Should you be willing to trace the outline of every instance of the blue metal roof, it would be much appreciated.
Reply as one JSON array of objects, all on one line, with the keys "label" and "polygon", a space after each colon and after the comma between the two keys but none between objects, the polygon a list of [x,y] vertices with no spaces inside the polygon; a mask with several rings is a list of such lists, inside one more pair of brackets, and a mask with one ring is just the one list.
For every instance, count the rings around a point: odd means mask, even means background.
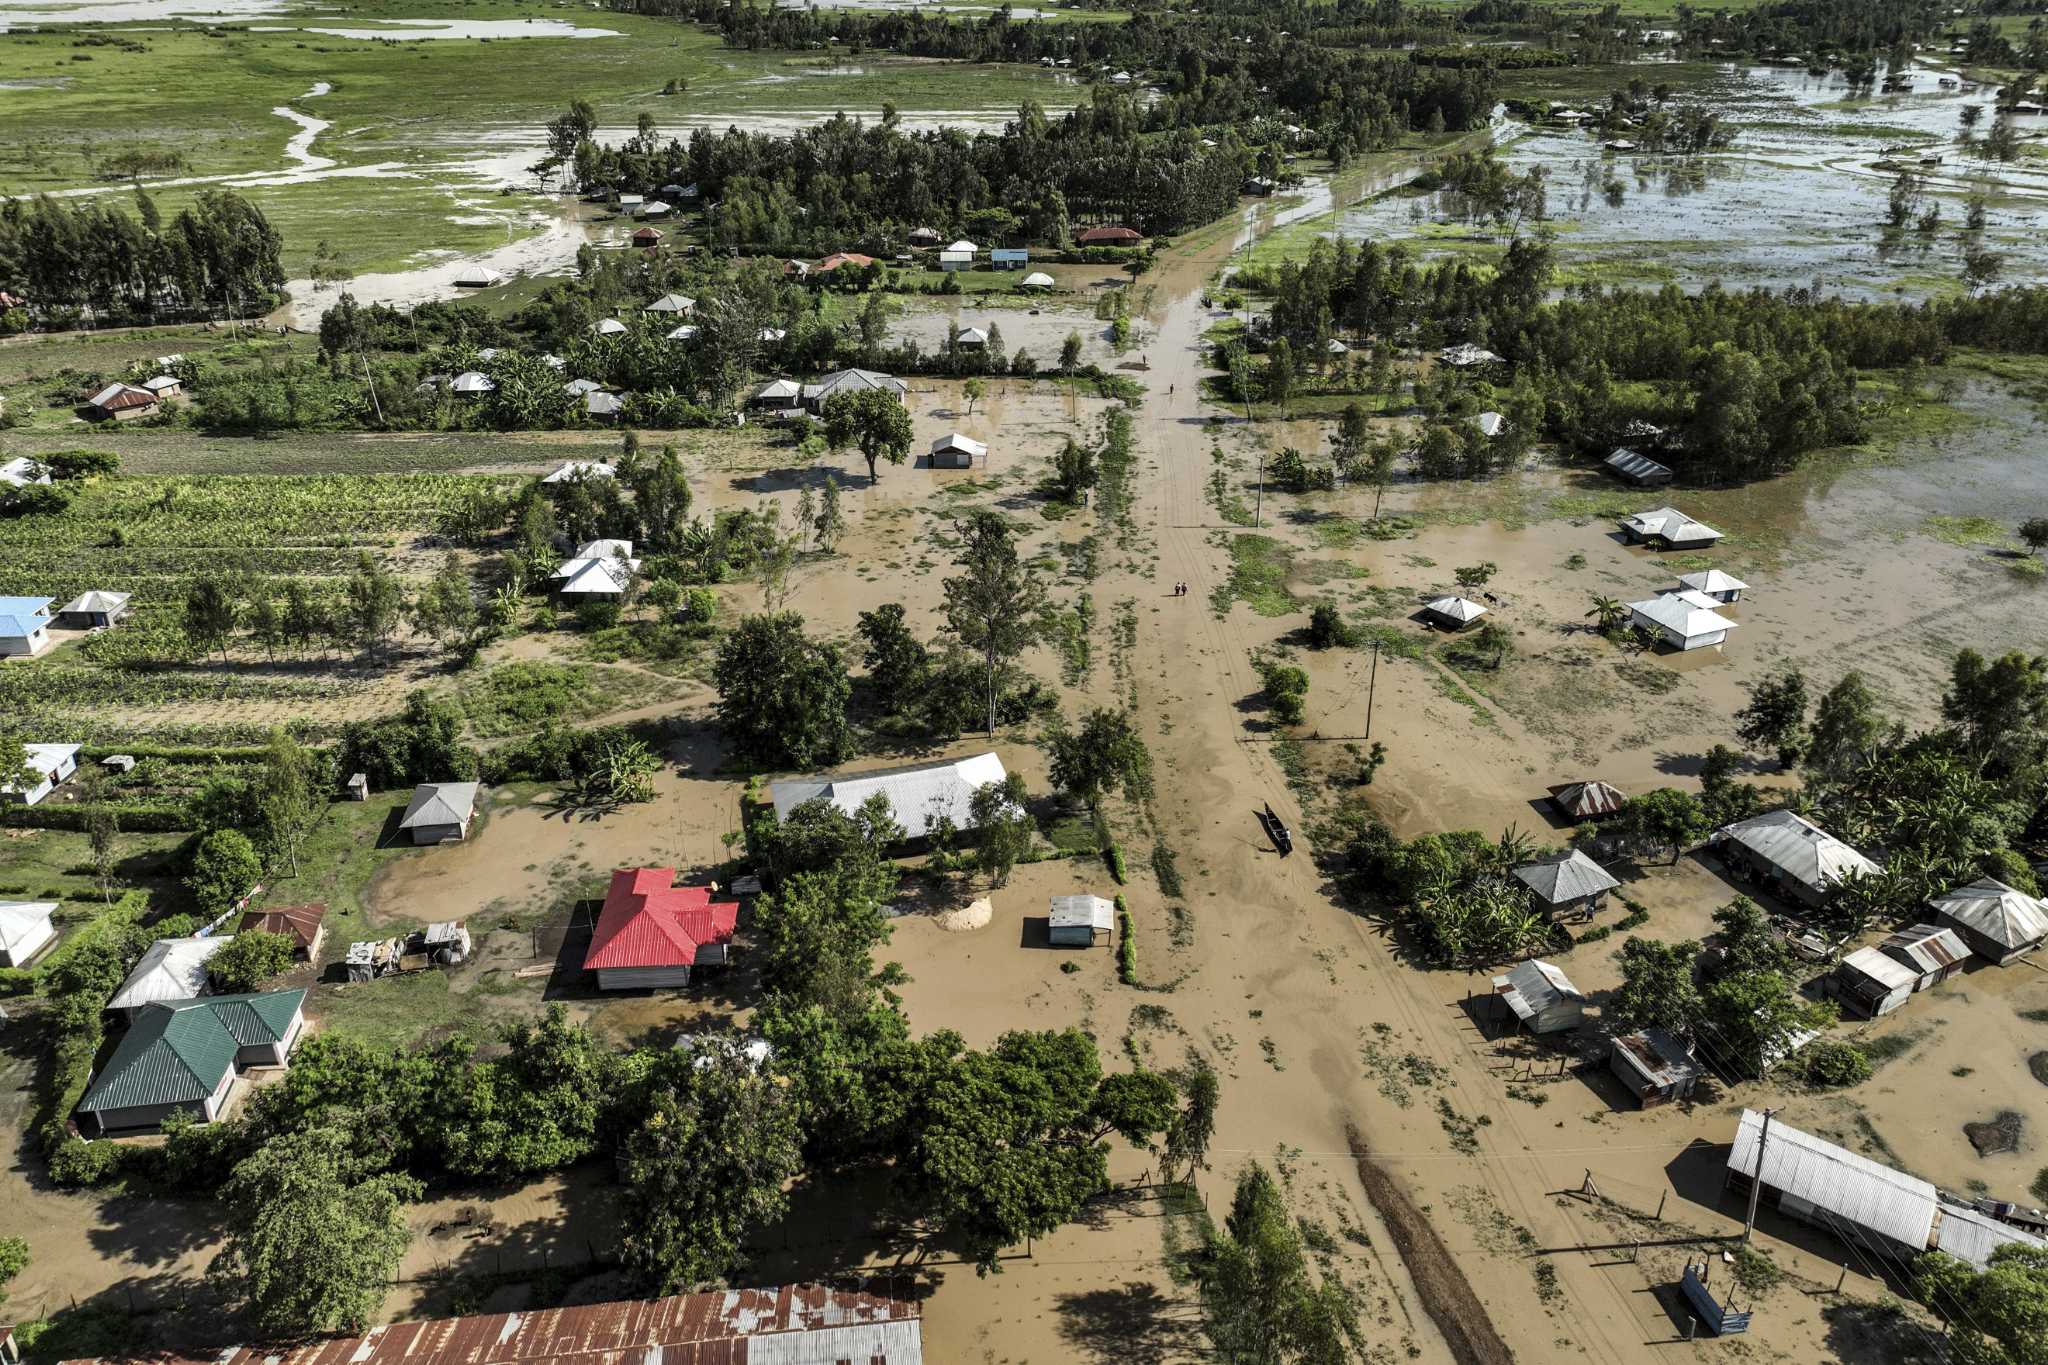
[{"label": "blue metal roof", "polygon": [[991,250],[990,255],[992,261],[1029,261],[1029,253],[1027,249],[1018,249],[996,248]]}]

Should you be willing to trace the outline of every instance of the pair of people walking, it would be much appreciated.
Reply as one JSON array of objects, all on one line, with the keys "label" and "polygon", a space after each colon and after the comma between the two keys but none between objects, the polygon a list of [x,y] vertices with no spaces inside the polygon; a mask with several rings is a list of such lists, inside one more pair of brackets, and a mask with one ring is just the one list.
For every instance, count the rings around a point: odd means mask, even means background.
[{"label": "pair of people walking", "polygon": [[1173,595],[1177,597],[1187,596],[1188,591],[1188,585],[1184,582],[1178,582],[1175,586]]}]

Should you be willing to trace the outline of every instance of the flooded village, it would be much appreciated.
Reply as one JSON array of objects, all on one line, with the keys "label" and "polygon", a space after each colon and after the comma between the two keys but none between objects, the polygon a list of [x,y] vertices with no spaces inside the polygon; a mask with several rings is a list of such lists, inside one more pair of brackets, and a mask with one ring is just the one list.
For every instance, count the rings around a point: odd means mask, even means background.
[{"label": "flooded village", "polygon": [[729,6],[711,3],[1,4],[0,315],[0,1261],[0,1357],[31,1361],[642,1360],[1607,1362],[1719,1352],[1764,1361],[2029,1362],[2048,1354],[2048,632],[2036,611],[2048,548],[2048,39],[2024,5],[1782,0],[1720,8],[1527,4]]}]

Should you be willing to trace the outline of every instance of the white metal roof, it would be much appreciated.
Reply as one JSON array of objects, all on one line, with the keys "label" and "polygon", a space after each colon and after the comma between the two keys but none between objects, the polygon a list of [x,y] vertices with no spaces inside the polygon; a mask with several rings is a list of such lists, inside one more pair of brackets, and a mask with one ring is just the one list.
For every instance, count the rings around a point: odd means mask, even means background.
[{"label": "white metal roof", "polygon": [[584,395],[584,405],[587,416],[615,416],[623,410],[624,399],[617,395],[598,391],[594,391]]},{"label": "white metal roof", "polygon": [[936,454],[949,449],[957,449],[974,457],[979,458],[986,455],[988,447],[985,443],[975,440],[957,432],[953,432],[934,440],[931,447],[932,454]]},{"label": "white metal roof", "polygon": [[488,287],[503,283],[506,277],[501,273],[488,267],[477,266],[466,270],[456,277],[455,283],[461,286],[472,287]]},{"label": "white metal roof", "polygon": [[[1935,1187],[1928,1182],[1880,1164],[1774,1119],[1763,1145],[1761,1179],[1766,1186],[1790,1194],[1848,1225],[1877,1232],[1907,1247],[1918,1249],[1928,1245],[1938,1201]],[[1745,1109],[1729,1156],[1728,1170],[1757,1178],[1759,1134],[1764,1120],[1759,1112]]]},{"label": "white metal roof", "polygon": [[116,611],[127,604],[132,597],[129,593],[104,590],[88,590],[60,608],[58,613],[103,613]]},{"label": "white metal roof", "polygon": [[2000,1246],[2012,1243],[2033,1247],[2048,1247],[2048,1242],[2021,1229],[1973,1208],[1944,1202],[1936,1235],[1937,1248],[1982,1270],[1988,1266],[1991,1254]]},{"label": "white metal roof", "polygon": [[133,1009],[152,1002],[189,1000],[204,994],[207,986],[207,963],[212,955],[228,943],[230,935],[155,940],[106,1006],[115,1010]]},{"label": "white metal roof", "polygon": [[1718,568],[1679,575],[1678,582],[1683,589],[1706,594],[1745,591],[1749,585]]},{"label": "white metal roof", "polygon": [[2048,939],[2048,904],[1988,877],[1939,895],[1928,903],[1934,911],[2009,949],[2022,948]]},{"label": "white metal roof", "polygon": [[1674,508],[1667,506],[1632,515],[1622,519],[1622,525],[1642,536],[1657,536],[1674,543],[1689,543],[1722,538],[1723,533],[1686,515]]},{"label": "white metal roof", "polygon": [[1476,620],[1487,612],[1486,607],[1457,596],[1447,596],[1430,601],[1425,608],[1430,613],[1466,623]]},{"label": "white metal roof", "polygon": [[820,797],[851,816],[865,800],[878,793],[887,797],[896,821],[912,839],[929,833],[936,818],[946,816],[962,830],[970,824],[969,804],[974,791],[987,783],[1005,781],[1006,771],[998,755],[986,753],[962,759],[835,777],[801,778],[772,783],[770,788],[778,819],[784,821],[799,804]]},{"label": "white metal roof", "polygon": [[990,338],[989,332],[983,328],[969,326],[961,329],[956,333],[956,341],[969,344],[986,344]]},{"label": "white metal roof", "polygon": [[628,331],[627,325],[618,319],[606,318],[596,323],[592,329],[594,333],[601,336],[622,334]]},{"label": "white metal roof", "polygon": [[843,390],[851,392],[863,389],[876,389],[893,393],[900,398],[907,394],[907,385],[890,375],[858,368],[849,368],[827,374],[816,383],[803,386],[801,395],[806,399],[823,400]]},{"label": "white metal roof", "polygon": [[1580,850],[1575,849],[1562,856],[1513,868],[1512,875],[1549,903],[1555,905],[1580,899],[1616,888],[1619,882]]},{"label": "white metal roof", "polygon": [[1673,472],[1668,467],[1637,452],[1624,448],[1615,450],[1604,462],[1608,467],[1625,476],[1637,479],[1669,478]]},{"label": "white metal roof", "polygon": [[1114,923],[1114,905],[1111,900],[1089,894],[1074,894],[1049,897],[1049,926],[1053,928],[1086,926],[1092,929],[1111,930]]},{"label": "white metal roof", "polygon": [[558,484],[580,479],[610,479],[616,476],[616,466],[610,463],[598,461],[567,461],[541,480],[547,484]]},{"label": "white metal roof", "polygon": [[1044,272],[1030,272],[1021,281],[1019,286],[1029,288],[1051,288],[1055,283],[1054,278]]},{"label": "white metal roof", "polygon": [[1500,362],[1503,358],[1492,351],[1466,343],[1444,349],[1438,354],[1441,362],[1457,367],[1468,367],[1483,364]]},{"label": "white metal roof", "polygon": [[1495,989],[1519,1018],[1527,1020],[1562,1003],[1584,1003],[1584,997],[1559,967],[1545,961],[1532,959],[1519,964],[1503,975],[1494,978]]},{"label": "white metal roof", "polygon": [[1718,837],[1735,841],[1763,860],[1817,892],[1851,874],[1876,875],[1880,870],[1878,865],[1858,851],[1789,810],[1775,810],[1717,830]]},{"label": "white metal roof", "polygon": [[454,393],[492,393],[496,387],[495,381],[479,371],[470,370],[456,376],[450,386]]},{"label": "white metal roof", "polygon": [[1495,411],[1485,411],[1472,418],[1473,425],[1485,436],[1494,437],[1500,434],[1507,425],[1505,415]]},{"label": "white metal roof", "polygon": [[1846,970],[1870,978],[1884,987],[1888,991],[1911,990],[1919,980],[1919,973],[1874,947],[1863,947],[1843,956],[1837,970]]},{"label": "white metal roof", "polygon": [[19,487],[31,484],[48,484],[53,480],[49,468],[30,456],[20,456],[0,463],[0,482]]},{"label": "white metal roof", "polygon": [[51,915],[57,908],[57,903],[41,902],[0,902],[0,950],[5,950],[12,956],[22,949],[38,946],[49,936]]},{"label": "white metal roof", "polygon": [[701,330],[699,326],[692,324],[680,324],[665,334],[665,339],[673,341],[687,341],[695,338]]},{"label": "white metal roof", "polygon": [[417,786],[400,824],[401,829],[446,824],[463,824],[473,813],[479,784],[475,782],[424,783]]},{"label": "white metal roof", "polygon": [[964,239],[954,241],[944,250],[947,252],[960,252],[973,253],[979,249],[976,244]]},{"label": "white metal roof", "polygon": [[1688,640],[1716,632],[1738,629],[1739,623],[1722,616],[1711,606],[1704,606],[1679,594],[1670,594],[1629,604],[1631,612]]},{"label": "white metal roof", "polygon": [[579,377],[565,382],[562,386],[564,392],[574,397],[580,397],[586,394],[602,390],[603,386],[601,382],[592,379]]}]

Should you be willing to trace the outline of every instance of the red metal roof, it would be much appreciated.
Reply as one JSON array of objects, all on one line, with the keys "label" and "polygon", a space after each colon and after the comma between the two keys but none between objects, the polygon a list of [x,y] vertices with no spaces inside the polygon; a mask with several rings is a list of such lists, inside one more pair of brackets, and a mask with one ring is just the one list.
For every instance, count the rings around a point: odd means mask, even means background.
[{"label": "red metal roof", "polygon": [[728,943],[735,931],[738,902],[712,902],[710,887],[674,887],[675,869],[663,867],[615,870],[584,964],[586,969],[694,966],[701,946]]},{"label": "red metal roof", "polygon": [[253,930],[290,935],[299,949],[308,950],[319,933],[327,908],[324,902],[306,905],[268,908],[246,911],[237,925],[237,933]]},{"label": "red metal roof", "polygon": [[[775,1359],[793,1361],[857,1359],[882,1365],[920,1365],[921,1351],[920,1307],[914,1300],[814,1284],[679,1295],[666,1298],[394,1324],[354,1337],[326,1339],[292,1347],[233,1346],[199,1357],[160,1352],[125,1359],[133,1365],[526,1365],[563,1361],[567,1365],[631,1365],[652,1360],[665,1365],[745,1365],[752,1339],[817,1333],[816,1351],[778,1349]],[[70,1361],[65,1365],[113,1365],[110,1357],[100,1362]]]},{"label": "red metal roof", "polygon": [[1085,229],[1077,235],[1076,241],[1082,245],[1101,243],[1123,243],[1141,240],[1141,234],[1126,226],[1099,226]]}]

